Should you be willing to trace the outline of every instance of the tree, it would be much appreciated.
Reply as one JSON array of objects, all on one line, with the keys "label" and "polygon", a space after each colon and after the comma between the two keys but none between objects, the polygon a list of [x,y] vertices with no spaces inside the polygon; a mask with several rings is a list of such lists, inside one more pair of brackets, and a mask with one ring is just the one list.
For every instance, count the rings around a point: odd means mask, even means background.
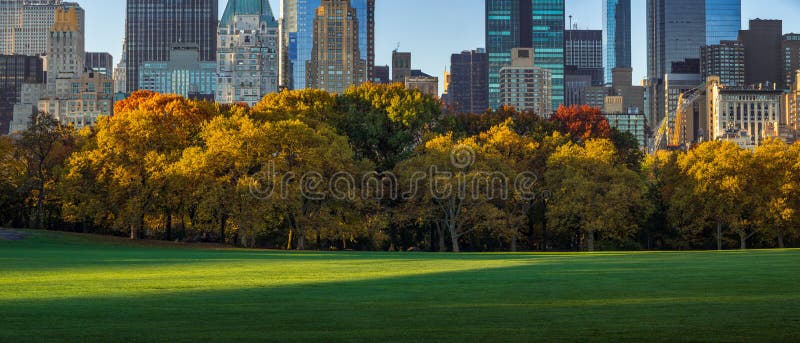
[{"label": "tree", "polygon": [[[171,165],[181,157],[183,150],[199,142],[202,124],[214,115],[217,109],[195,101],[191,101],[175,95],[162,95],[150,92],[135,92],[130,98],[115,105],[116,111],[114,117],[100,118],[84,149],[70,158],[68,173],[74,186],[92,182],[102,188],[95,193],[87,192],[76,196],[73,200],[76,204],[105,203],[93,209],[92,213],[81,213],[86,217],[91,217],[96,222],[111,221],[116,228],[128,227],[131,239],[139,239],[144,230],[146,217],[150,215],[165,215],[169,219],[174,209],[168,208],[169,178]],[[103,197],[94,200],[90,197]]]},{"label": "tree", "polygon": [[797,238],[798,231],[790,229],[800,223],[796,207],[799,188],[796,165],[800,158],[798,153],[797,145],[793,148],[778,139],[770,139],[763,142],[754,152],[754,164],[752,170],[753,174],[752,181],[758,183],[758,187],[750,188],[754,191],[757,219],[756,226],[768,232],[777,242],[778,247],[784,248],[786,237]]},{"label": "tree", "polygon": [[568,135],[575,141],[585,141],[594,138],[611,138],[611,127],[599,108],[595,108],[585,105],[581,106],[571,106],[569,107],[561,106],[551,118],[553,122],[557,123],[561,132]]},{"label": "tree", "polygon": [[332,124],[340,134],[347,136],[358,158],[372,160],[379,172],[390,170],[400,161],[410,156],[416,146],[422,143],[424,137],[441,113],[441,104],[436,98],[425,94],[418,90],[407,90],[402,84],[382,85],[368,83],[357,87],[351,87],[337,98],[337,108],[344,116],[344,122]]},{"label": "tree", "polygon": [[[435,137],[424,144],[415,156],[399,164],[396,169],[396,173],[404,187],[409,186],[404,192],[407,198],[402,207],[406,212],[416,214],[418,221],[432,222],[438,233],[440,251],[446,249],[444,242],[445,234],[449,235],[453,252],[460,252],[460,238],[477,230],[496,227],[502,223],[502,212],[488,200],[500,195],[493,192],[506,192],[508,187],[508,181],[503,173],[495,173],[491,166],[498,166],[488,161],[492,157],[482,153],[475,138],[455,139],[451,133]],[[497,183],[502,183],[497,187],[492,187]]]},{"label": "tree", "polygon": [[678,186],[671,205],[672,217],[685,224],[677,229],[685,233],[700,232],[710,223],[716,226],[717,249],[721,250],[723,246],[723,227],[727,226],[739,235],[740,245],[743,250],[746,246],[746,241],[755,233],[752,229],[752,211],[755,197],[750,188],[754,186],[751,173],[752,155],[731,142],[712,141],[701,144],[678,158],[678,164],[682,173],[685,177]]},{"label": "tree", "polygon": [[45,219],[48,215],[48,211],[57,211],[59,206],[55,204],[48,204],[48,200],[56,200],[50,199],[64,162],[71,152],[75,145],[75,139],[72,129],[61,125],[59,120],[46,113],[38,113],[32,116],[30,126],[22,134],[15,144],[27,172],[23,189],[29,202],[28,207],[32,209],[30,226],[34,228],[42,228],[45,224]]},{"label": "tree", "polygon": [[25,213],[24,200],[21,196],[20,191],[26,175],[26,166],[20,159],[16,149],[10,137],[5,136],[0,138],[0,226],[17,221],[21,221],[20,214]]},{"label": "tree", "polygon": [[491,199],[493,204],[504,212],[505,222],[502,226],[510,239],[510,251],[518,251],[518,242],[524,229],[531,226],[533,220],[531,211],[537,197],[541,196],[542,180],[541,176],[544,170],[544,163],[546,156],[540,148],[540,144],[527,136],[520,135],[512,129],[514,122],[509,118],[503,123],[494,127],[478,136],[478,143],[481,147],[481,153],[492,158],[488,159],[490,169],[494,171],[502,171],[506,177],[509,194],[505,197]]},{"label": "tree", "polygon": [[609,140],[587,140],[584,147],[573,143],[559,147],[548,160],[545,177],[548,188],[553,194],[547,210],[548,222],[560,230],[569,230],[583,237],[588,251],[594,251],[595,235],[621,240],[628,238],[638,229],[641,219],[649,215],[649,207],[644,198],[644,185],[642,179],[634,172],[615,162],[615,149]]}]

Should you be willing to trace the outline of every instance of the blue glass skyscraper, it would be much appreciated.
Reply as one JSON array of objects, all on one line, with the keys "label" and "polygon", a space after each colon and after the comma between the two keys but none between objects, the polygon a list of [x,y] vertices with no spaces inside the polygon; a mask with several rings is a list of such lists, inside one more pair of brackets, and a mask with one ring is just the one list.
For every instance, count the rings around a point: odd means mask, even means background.
[{"label": "blue glass skyscraper", "polygon": [[706,24],[706,45],[712,45],[719,44],[723,40],[736,40],[741,27],[741,0],[705,0]]},{"label": "blue glass skyscraper", "polygon": [[[284,0],[291,3],[291,7],[284,4],[283,9],[290,8],[294,9],[292,14],[284,13],[284,20],[296,21],[296,33],[287,32],[290,41],[287,45],[288,51],[285,57],[289,57],[291,65],[291,72],[292,78],[290,83],[294,89],[302,89],[307,87],[306,76],[306,63],[311,57],[313,45],[313,23],[317,9],[320,5],[320,0]],[[366,61],[368,71],[372,70],[374,63],[374,8],[375,0],[349,0],[351,5],[357,12],[359,31],[359,47],[363,60]],[[288,25],[285,27],[292,27],[295,25]],[[292,15],[297,15],[293,19]]]},{"label": "blue glass skyscraper", "polygon": [[632,41],[631,36],[631,0],[604,0],[603,5],[603,55],[605,71],[605,84],[611,84],[612,80],[612,72],[614,68],[628,68],[632,67],[631,48]]},{"label": "blue glass skyscraper", "polygon": [[550,69],[552,73],[552,102],[555,109],[564,103],[564,66],[565,58],[564,49],[565,7],[564,0],[486,0],[486,46],[489,57],[489,104],[491,108],[498,108],[500,104],[500,69],[511,63],[511,49],[519,47],[534,47],[535,59],[535,64],[539,67]]}]

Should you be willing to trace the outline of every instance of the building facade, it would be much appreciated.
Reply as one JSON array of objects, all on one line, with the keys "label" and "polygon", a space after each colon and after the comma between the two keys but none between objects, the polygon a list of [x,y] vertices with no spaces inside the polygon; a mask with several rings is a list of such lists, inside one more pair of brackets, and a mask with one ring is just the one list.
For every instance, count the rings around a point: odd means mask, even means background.
[{"label": "building facade", "polygon": [[781,89],[784,89],[783,72],[783,55],[780,51],[783,37],[782,28],[782,21],[778,20],[766,20],[757,19],[749,21],[749,29],[740,31],[739,39],[743,44],[745,48],[745,81],[748,85],[761,84],[778,84]]},{"label": "building facade", "polygon": [[535,50],[537,66],[551,70],[553,79],[552,104],[554,109],[564,103],[564,77],[565,55],[564,51],[565,7],[564,0],[486,0],[486,48],[489,55],[489,103],[492,108],[497,108],[500,103],[499,99],[500,87],[500,70],[511,62],[511,49],[531,47]]},{"label": "building facade", "polygon": [[738,41],[728,41],[727,40],[714,45],[707,45],[702,48],[700,60],[701,64],[701,73],[704,80],[711,76],[719,76],[723,84],[731,86],[744,86],[746,81],[745,78],[745,49],[743,44]]},{"label": "building facade", "polygon": [[410,76],[406,78],[404,84],[407,89],[416,89],[427,95],[437,97],[439,96],[438,89],[439,82],[439,78],[429,75],[422,73],[418,73],[420,74]]},{"label": "building facade", "polygon": [[113,116],[114,92],[112,78],[106,75],[89,71],[75,78],[62,78],[57,80],[57,96],[42,98],[38,104],[38,110],[52,115],[65,125],[71,125],[78,129],[95,124],[100,116]]},{"label": "building facade", "polygon": [[171,50],[168,61],[145,61],[138,69],[139,89],[152,91],[167,94],[175,94],[189,98],[213,101],[216,93],[217,79],[217,62],[202,61],[199,46],[192,44],[175,44]]},{"label": "building facade", "polygon": [[552,112],[552,70],[535,66],[535,54],[533,48],[514,48],[512,52],[512,62],[510,66],[503,67],[500,71],[500,88],[501,106],[511,106],[520,111],[531,111],[545,118],[549,118]]},{"label": "building facade", "polygon": [[[564,32],[565,40],[565,74],[591,75],[593,86],[601,86],[605,84],[605,80],[603,64],[603,31],[599,30],[568,30]],[[569,68],[574,66],[574,70]]]},{"label": "building facade", "polygon": [[396,82],[403,83],[407,77],[410,77],[411,73],[411,52],[400,52],[395,49],[392,53],[392,82]]},{"label": "building facade", "polygon": [[783,78],[784,89],[793,89],[796,79],[796,73],[800,68],[800,34],[792,33],[783,35],[782,46]]},{"label": "building facade", "polygon": [[20,96],[23,84],[28,83],[43,83],[44,72],[42,58],[34,56],[10,55],[0,55],[0,75],[4,76],[0,78],[0,134],[8,134],[14,110],[14,105],[20,101]]},{"label": "building facade", "polygon": [[489,107],[488,91],[489,89],[489,56],[485,50],[481,49],[469,51],[464,51],[458,54],[451,54],[451,66],[450,83],[448,89],[448,94],[450,102],[459,113],[484,113]]},{"label": "building facade", "polygon": [[268,0],[229,0],[218,29],[217,66],[218,77],[215,101],[226,104],[245,103],[251,106],[256,104],[264,95],[278,92],[279,76],[279,42],[278,23],[275,19]]},{"label": "building facade", "polygon": [[645,148],[647,145],[647,134],[646,136],[647,124],[646,119],[642,113],[604,113],[604,117],[608,120],[610,126],[622,132],[627,132],[632,134],[636,138],[640,148]]},{"label": "building facade", "polygon": [[603,63],[605,74],[605,83],[609,85],[612,81],[612,76],[611,72],[614,68],[623,67],[632,67],[632,50],[631,4],[631,0],[603,0],[603,28],[602,32],[603,58]]},{"label": "building facade", "polygon": [[706,37],[706,45],[713,45],[720,44],[721,41],[729,40],[736,40],[741,27],[741,0],[705,0],[705,5],[706,27],[705,31]]},{"label": "building facade", "polygon": [[47,37],[46,62],[48,95],[52,96],[56,93],[57,81],[59,79],[80,77],[84,70],[85,64],[84,33],[79,23],[79,13],[75,7],[67,9],[59,8],[55,10],[55,21]]},{"label": "building facade", "polygon": [[126,0],[125,54],[126,68],[126,92],[132,92],[140,88],[139,75],[139,69],[146,61],[155,62],[164,62],[169,60],[172,47],[176,44],[194,44],[199,47],[199,56],[201,62],[216,62],[218,11],[218,0]]},{"label": "building facade", "polygon": [[56,22],[56,14],[57,10],[66,11],[73,8],[77,16],[78,26],[80,31],[85,33],[85,14],[83,9],[77,3],[69,2],[63,2],[60,0],[24,0],[22,7],[22,19],[21,26],[15,29],[14,38],[14,53],[33,56],[46,54],[48,36],[51,29]]},{"label": "building facade", "polygon": [[85,52],[85,67],[87,70],[91,70],[97,73],[112,77],[114,68],[113,57],[111,54],[103,52]]},{"label": "building facade", "polygon": [[751,148],[759,145],[768,137],[775,137],[780,136],[781,118],[781,99],[783,94],[781,90],[735,87],[725,87],[717,80],[707,83],[708,111],[708,126],[713,140],[740,138],[745,138],[743,148]]},{"label": "building facade", "polygon": [[15,29],[21,26],[21,21],[22,17],[21,12],[22,6],[22,2],[18,0],[0,0],[0,55],[14,55],[14,33]]},{"label": "building facade", "polygon": [[[282,4],[283,12],[283,41],[282,48],[286,51],[280,55],[286,60],[281,63],[284,74],[281,78],[286,86],[292,89],[299,89],[310,88],[306,78],[308,62],[312,57],[313,50],[316,42],[320,41],[314,36],[315,30],[314,22],[317,16],[317,10],[324,1],[320,0],[283,0]],[[357,75],[356,79],[369,80],[373,78],[374,54],[374,24],[375,0],[338,0],[347,2],[355,10],[358,26],[358,46],[360,59],[365,61],[364,75]]]},{"label": "building facade", "polygon": [[665,98],[665,75],[680,72],[672,69],[673,64],[690,59],[699,59],[701,46],[719,44],[721,40],[735,40],[741,21],[741,0],[647,0],[647,50],[648,66],[647,81],[648,103],[645,110],[650,123],[659,123],[666,114],[664,110],[667,106],[662,102]]},{"label": "building facade", "polygon": [[362,57],[360,48],[358,11],[351,6],[349,0],[322,0],[316,11],[316,16],[313,23],[313,35],[314,41],[311,57],[306,63],[306,87],[325,90],[334,93],[342,93],[351,86],[358,85],[368,80],[366,62]]}]

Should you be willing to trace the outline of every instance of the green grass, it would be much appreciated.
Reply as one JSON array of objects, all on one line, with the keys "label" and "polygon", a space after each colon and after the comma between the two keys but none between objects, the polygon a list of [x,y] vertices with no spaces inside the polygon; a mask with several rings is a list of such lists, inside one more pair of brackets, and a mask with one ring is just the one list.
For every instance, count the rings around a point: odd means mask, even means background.
[{"label": "green grass", "polygon": [[25,241],[0,241],[0,342],[54,341],[107,342],[398,341],[504,341],[634,341],[638,342],[679,341],[754,342],[796,341],[800,336],[800,250],[730,252],[554,254],[312,253],[182,248],[167,244],[131,243],[115,239],[32,231]]}]

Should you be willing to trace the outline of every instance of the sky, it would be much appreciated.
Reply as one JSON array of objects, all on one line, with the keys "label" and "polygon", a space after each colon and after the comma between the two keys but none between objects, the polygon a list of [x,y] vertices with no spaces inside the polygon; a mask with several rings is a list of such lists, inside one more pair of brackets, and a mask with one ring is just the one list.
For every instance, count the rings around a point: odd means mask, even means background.
[{"label": "sky", "polygon": [[[434,76],[441,76],[448,65],[452,53],[485,47],[485,0],[376,0],[376,65],[391,65],[391,51],[399,46],[400,50],[412,52],[412,66]],[[112,53],[116,64],[120,58],[124,33],[125,0],[71,0],[78,2],[86,10],[86,51]],[[747,21],[754,18],[771,19],[783,19],[784,33],[800,32],[800,20],[794,20],[800,13],[800,0],[742,0],[742,10],[743,28],[747,28]],[[634,83],[646,77],[646,23],[645,12],[646,0],[632,0],[633,53]],[[567,0],[567,15],[573,15],[573,22],[583,29],[602,29],[602,0]],[[279,0],[269,0],[277,17],[280,13]],[[227,0],[220,0],[219,15],[223,14]]]}]

